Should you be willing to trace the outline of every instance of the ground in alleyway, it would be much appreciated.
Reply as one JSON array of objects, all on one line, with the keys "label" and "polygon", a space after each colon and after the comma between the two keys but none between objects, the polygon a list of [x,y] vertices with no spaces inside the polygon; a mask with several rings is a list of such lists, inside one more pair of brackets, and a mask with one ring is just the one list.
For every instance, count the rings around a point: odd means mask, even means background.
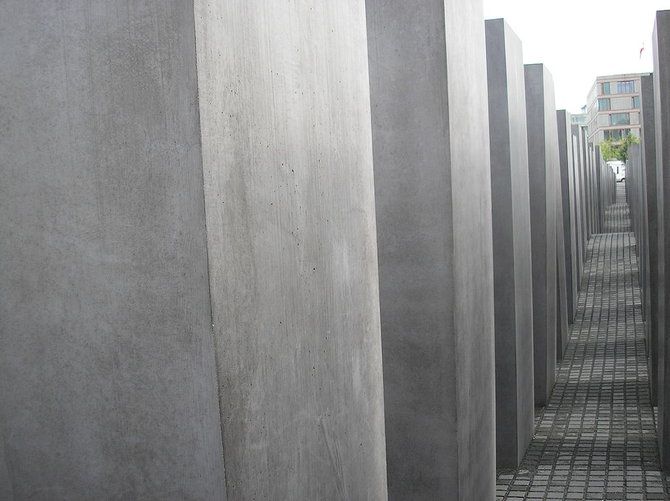
[{"label": "ground in alleyway", "polygon": [[666,477],[660,471],[653,410],[649,397],[644,331],[641,309],[634,236],[630,231],[630,220],[621,185],[617,197],[617,203],[607,210],[604,233],[595,235],[590,239],[575,323],[571,326],[570,341],[563,361],[558,365],[556,385],[548,406],[538,410],[534,437],[519,470],[498,472],[497,500],[616,500],[669,500]]}]

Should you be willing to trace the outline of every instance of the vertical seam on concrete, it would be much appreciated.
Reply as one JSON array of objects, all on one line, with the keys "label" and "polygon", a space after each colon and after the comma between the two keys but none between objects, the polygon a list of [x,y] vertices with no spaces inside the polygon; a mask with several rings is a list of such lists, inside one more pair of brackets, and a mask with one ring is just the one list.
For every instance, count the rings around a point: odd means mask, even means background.
[{"label": "vertical seam on concrete", "polygon": [[[440,5],[442,12],[444,31],[443,41],[444,45],[445,75],[444,81],[445,87],[445,94],[447,110],[443,110],[444,125],[446,148],[445,168],[449,187],[446,194],[449,213],[445,219],[450,227],[448,243],[451,253],[449,272],[453,284],[454,276],[455,247],[454,242],[453,197],[451,192],[453,188],[453,182],[451,166],[452,155],[451,148],[451,122],[449,118],[450,105],[449,98],[449,63],[447,37],[448,24],[446,14],[445,2],[441,0]],[[458,391],[460,384],[458,370],[454,370],[454,394],[456,398],[456,405],[453,411],[454,425],[454,443],[456,450],[456,470],[455,482],[456,494],[455,499],[460,499],[461,485],[461,453],[459,445],[459,401],[460,395]],[[456,332],[455,310],[454,306],[456,301],[452,294],[452,304],[447,306],[449,310],[448,320],[449,324],[447,328],[454,332],[452,347],[454,355],[454,366],[455,366],[458,354],[458,332]]]},{"label": "vertical seam on concrete", "polygon": [[[513,254],[516,254],[517,243],[514,231],[514,193],[513,188],[514,184],[512,150],[511,146],[514,142],[512,127],[510,125],[510,99],[509,76],[513,70],[510,66],[510,62],[508,56],[508,31],[509,27],[503,18],[500,23],[501,24],[502,48],[502,67],[504,67],[507,90],[504,101],[504,117],[507,130],[506,155],[510,171],[509,180],[510,208],[512,215],[512,232],[511,239]],[[514,443],[517,445],[514,454],[516,463],[520,462],[522,453],[520,453],[519,447],[521,420],[519,417],[519,404],[518,400],[515,407],[516,425],[511,431],[514,435]],[[519,382],[521,378],[521,368],[518,355],[519,346],[517,334],[515,331],[515,346],[513,353],[514,374],[515,378],[514,384],[517,392],[519,387]],[[518,264],[514,258],[513,261],[514,271],[510,280],[513,284],[514,302],[515,302],[513,315],[514,317],[513,326],[518,333],[518,321],[519,317],[517,309],[519,308],[516,297],[518,284],[516,278],[516,271]],[[495,305],[494,308],[494,347],[497,333],[495,331],[496,327],[495,322]],[[497,409],[494,405],[494,414],[497,422]],[[493,285],[495,294],[495,268]],[[493,181],[491,181],[491,193],[493,190]],[[491,208],[493,211],[493,200],[491,200]],[[494,375],[494,390],[496,383],[496,379]],[[493,165],[491,165],[489,170],[493,171]],[[489,138],[491,128],[489,122]],[[497,444],[497,435],[495,435],[495,440]],[[495,352],[494,354],[494,365],[495,363]],[[497,433],[497,426],[494,431]],[[531,315],[531,325],[532,323],[532,313]]]},{"label": "vertical seam on concrete", "polygon": [[[445,151],[446,155],[445,164],[449,186],[446,194],[449,213],[445,219],[450,227],[448,244],[451,251],[449,271],[450,279],[454,281],[454,266],[455,256],[453,210],[453,197],[451,192],[453,188],[452,172],[450,167],[452,158],[451,145],[451,121],[449,117],[449,62],[447,40],[447,31],[448,27],[445,4],[442,0],[440,4],[444,29],[444,49],[445,71],[444,88],[447,110],[443,110],[444,125],[446,146]],[[460,458],[461,454],[459,440],[459,418],[458,409],[460,396],[458,390],[460,384],[458,370],[454,370],[454,392],[457,403],[453,411],[454,425],[454,443],[456,450],[456,470],[455,482],[456,494],[455,499],[460,499],[461,485],[461,473],[462,467]],[[454,306],[456,302],[452,294],[452,303],[449,307],[448,328],[455,334],[452,344],[455,364],[457,359],[458,335],[456,331],[456,326]]]},{"label": "vertical seam on concrete", "polygon": [[196,76],[196,101],[197,127],[198,137],[200,141],[200,163],[202,186],[202,202],[204,228],[205,234],[205,243],[207,270],[207,283],[209,299],[210,325],[209,331],[210,335],[210,344],[214,354],[214,375],[216,386],[217,403],[221,449],[221,456],[223,468],[224,490],[223,499],[227,499],[228,489],[228,480],[225,456],[224,430],[222,417],[221,396],[221,384],[219,372],[219,355],[215,338],[214,313],[214,306],[212,298],[211,271],[209,244],[209,236],[207,220],[207,204],[205,184],[205,168],[203,151],[204,145],[202,134],[202,115],[200,111],[200,77],[198,61],[198,43],[199,39],[196,27],[198,20],[198,15],[196,11],[196,4],[199,0],[193,0],[193,14],[194,46],[194,52]]}]

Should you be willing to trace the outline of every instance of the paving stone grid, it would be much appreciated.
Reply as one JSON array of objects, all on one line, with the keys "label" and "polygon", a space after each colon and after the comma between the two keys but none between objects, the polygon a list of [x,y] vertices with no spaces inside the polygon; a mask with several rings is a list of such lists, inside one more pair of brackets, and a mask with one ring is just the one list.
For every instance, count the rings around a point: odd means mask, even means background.
[{"label": "paving stone grid", "polygon": [[557,366],[557,382],[547,407],[536,410],[536,425],[534,437],[518,470],[498,470],[497,500],[527,499],[532,500],[655,500],[670,499],[666,477],[660,471],[654,416],[649,397],[643,321],[642,322],[634,236],[630,231],[630,217],[621,182],[617,190],[617,202],[606,211],[605,233],[594,235],[589,242],[577,313],[564,360]]}]

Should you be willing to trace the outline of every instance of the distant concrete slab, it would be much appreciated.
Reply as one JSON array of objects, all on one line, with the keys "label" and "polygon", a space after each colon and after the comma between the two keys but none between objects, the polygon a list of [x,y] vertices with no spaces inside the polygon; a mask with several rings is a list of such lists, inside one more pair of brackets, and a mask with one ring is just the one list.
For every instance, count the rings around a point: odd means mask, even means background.
[{"label": "distant concrete slab", "polygon": [[575,200],[574,205],[575,210],[574,215],[576,251],[576,258],[577,290],[580,291],[582,287],[582,282],[585,254],[586,243],[584,227],[584,188],[582,174],[582,145],[580,137],[580,125],[571,125],[572,159],[574,186],[575,186],[574,193]]},{"label": "distant concrete slab", "polygon": [[525,65],[525,81],[530,193],[532,258],[533,268],[533,297],[534,371],[535,405],[542,406],[547,403],[555,382],[558,300],[557,211],[559,206],[557,202],[558,186],[558,136],[555,110],[553,81],[550,72],[541,64]]},{"label": "distant concrete slab", "polygon": [[658,338],[659,263],[659,235],[658,216],[660,208],[658,202],[658,194],[656,157],[654,99],[654,83],[652,75],[641,76],[641,138],[642,160],[644,171],[646,201],[647,243],[648,263],[644,272],[647,277],[648,285],[646,308],[647,312],[646,319],[649,359],[650,395],[652,405],[657,405],[658,397],[658,351],[659,347]]},{"label": "distant concrete slab", "polygon": [[[572,324],[576,312],[578,287],[577,238],[577,224],[576,217],[577,209],[576,192],[577,188],[575,178],[573,164],[574,159],[573,152],[573,144],[571,116],[566,110],[557,110],[559,148],[560,190],[562,201],[562,215],[566,277],[567,313],[568,322]],[[563,345],[563,350],[568,343],[565,338]]]}]

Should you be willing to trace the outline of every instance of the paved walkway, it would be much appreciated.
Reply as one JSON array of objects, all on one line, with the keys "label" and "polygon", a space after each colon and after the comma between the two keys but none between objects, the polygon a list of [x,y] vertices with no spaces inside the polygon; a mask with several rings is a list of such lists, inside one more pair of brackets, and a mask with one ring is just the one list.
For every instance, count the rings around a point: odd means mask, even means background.
[{"label": "paved walkway", "polygon": [[549,403],[545,408],[537,410],[535,435],[519,470],[499,472],[497,484],[497,500],[658,500],[669,499],[665,476],[660,471],[653,411],[649,399],[644,333],[641,311],[634,236],[631,232],[628,208],[620,185],[617,201],[607,212],[604,230],[617,232],[597,234],[589,242],[577,313],[564,359],[557,367],[557,382]]}]

